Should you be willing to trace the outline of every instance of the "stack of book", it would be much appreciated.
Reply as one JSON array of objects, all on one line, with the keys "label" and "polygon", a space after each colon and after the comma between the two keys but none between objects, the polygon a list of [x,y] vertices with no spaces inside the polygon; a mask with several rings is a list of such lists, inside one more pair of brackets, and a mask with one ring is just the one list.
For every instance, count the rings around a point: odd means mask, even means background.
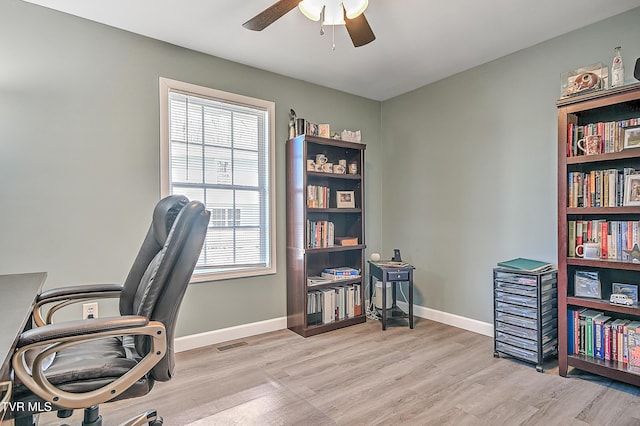
[{"label": "stack of book", "polygon": [[523,258],[518,258],[507,261],[499,262],[498,261],[497,266],[501,268],[513,271],[534,272],[543,272],[548,271],[554,269],[554,265],[546,262]]},{"label": "stack of book", "polygon": [[328,279],[335,280],[351,279],[360,277],[360,271],[349,267],[339,267],[335,268],[327,268],[322,271],[321,276]]}]

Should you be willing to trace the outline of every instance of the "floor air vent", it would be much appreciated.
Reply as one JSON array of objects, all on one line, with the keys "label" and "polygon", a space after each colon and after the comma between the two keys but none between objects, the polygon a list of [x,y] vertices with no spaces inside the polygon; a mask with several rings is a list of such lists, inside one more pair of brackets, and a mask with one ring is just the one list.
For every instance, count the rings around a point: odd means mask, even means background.
[{"label": "floor air vent", "polygon": [[241,342],[239,342],[223,346],[217,347],[216,349],[221,352],[224,351],[226,351],[235,348],[248,345],[248,343],[243,341]]}]

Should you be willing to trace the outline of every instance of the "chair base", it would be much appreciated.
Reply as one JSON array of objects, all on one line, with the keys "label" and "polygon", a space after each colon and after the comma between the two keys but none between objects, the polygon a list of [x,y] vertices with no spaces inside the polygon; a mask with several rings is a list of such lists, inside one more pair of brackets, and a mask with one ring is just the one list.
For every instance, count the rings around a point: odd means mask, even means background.
[{"label": "chair base", "polygon": [[120,426],[142,426],[146,425],[151,426],[163,426],[163,421],[162,417],[158,416],[157,411],[153,409],[150,409],[145,412],[138,415],[120,424]]},{"label": "chair base", "polygon": [[[120,424],[119,426],[163,426],[163,419],[157,413],[156,409],[150,409],[131,418]],[[83,417],[82,426],[103,426],[102,417],[99,413],[99,405],[95,405],[85,409]],[[30,415],[14,419],[14,426],[34,426],[35,424],[33,415]],[[74,410],[59,410],[58,417],[63,418],[70,417]]]}]

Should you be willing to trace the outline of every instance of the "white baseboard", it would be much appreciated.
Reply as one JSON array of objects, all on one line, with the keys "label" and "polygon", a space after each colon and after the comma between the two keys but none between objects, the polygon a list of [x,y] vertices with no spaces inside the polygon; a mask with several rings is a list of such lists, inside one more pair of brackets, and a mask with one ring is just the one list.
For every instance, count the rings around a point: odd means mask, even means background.
[{"label": "white baseboard", "polygon": [[287,317],[282,317],[263,321],[235,326],[223,329],[216,330],[175,338],[175,351],[180,352],[207,346],[238,339],[244,338],[269,332],[285,329],[287,328]]},{"label": "white baseboard", "polygon": [[[244,338],[269,332],[285,329],[287,328],[287,321],[286,317],[283,317],[247,324],[175,338],[175,351],[180,352],[225,342]],[[427,319],[456,327],[487,336],[493,337],[494,333],[492,324],[428,308],[422,306],[414,305],[414,315],[418,317]],[[398,302],[398,306],[407,312],[409,306],[404,302]]]},{"label": "white baseboard", "polygon": [[[460,328],[473,332],[491,337],[494,336],[493,324],[480,321],[445,312],[436,310],[418,305],[414,305],[414,315],[418,317],[427,319]],[[405,302],[397,302],[397,305],[406,312],[408,311],[408,304]]]}]

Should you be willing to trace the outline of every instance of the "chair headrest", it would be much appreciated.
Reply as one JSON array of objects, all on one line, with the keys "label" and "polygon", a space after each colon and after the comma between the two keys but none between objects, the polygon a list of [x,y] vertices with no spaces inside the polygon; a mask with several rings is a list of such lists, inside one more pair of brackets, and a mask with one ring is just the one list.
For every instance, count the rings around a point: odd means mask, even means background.
[{"label": "chair headrest", "polygon": [[163,246],[167,238],[176,218],[180,212],[189,202],[188,198],[182,195],[171,195],[161,200],[156,206],[153,213],[153,232],[155,239],[160,246]]}]

